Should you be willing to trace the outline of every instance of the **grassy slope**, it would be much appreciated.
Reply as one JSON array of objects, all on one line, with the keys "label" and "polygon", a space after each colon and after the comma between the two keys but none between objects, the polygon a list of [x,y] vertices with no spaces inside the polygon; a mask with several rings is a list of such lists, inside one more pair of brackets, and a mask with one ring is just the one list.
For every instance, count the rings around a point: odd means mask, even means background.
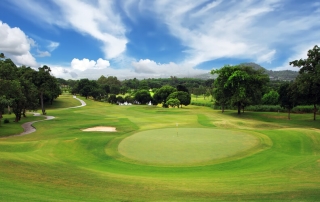
[{"label": "grassy slope", "polygon": [[[164,109],[151,106],[114,106],[85,99],[87,106],[83,108],[71,109],[61,109],[48,111],[49,115],[57,116],[55,120],[35,123],[38,132],[24,136],[0,139],[0,201],[6,201],[14,199],[18,201],[80,201],[138,201],[164,200],[171,201],[254,200],[264,200],[281,201],[286,200],[309,201],[317,201],[320,197],[320,126],[319,121],[313,122],[310,114],[298,115],[294,114],[291,121],[286,120],[286,114],[270,113],[246,113],[239,116],[231,111],[222,114],[209,108],[193,106],[188,106],[181,109]],[[160,128],[175,127],[175,122],[179,122],[179,128],[199,127],[247,131],[265,135],[270,138],[260,140],[271,147],[247,157],[204,166],[184,167],[162,167],[142,165],[121,161],[122,157],[118,152],[117,146],[122,139],[138,131]],[[117,127],[118,133],[88,132],[83,132],[79,129],[100,125]]]}]

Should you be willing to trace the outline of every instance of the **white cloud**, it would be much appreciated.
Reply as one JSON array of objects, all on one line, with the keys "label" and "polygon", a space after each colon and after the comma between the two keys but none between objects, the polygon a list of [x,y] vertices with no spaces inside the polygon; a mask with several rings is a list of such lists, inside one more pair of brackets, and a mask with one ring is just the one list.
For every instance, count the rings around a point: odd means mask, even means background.
[{"label": "white cloud", "polygon": [[255,62],[260,63],[271,63],[273,60],[276,53],[276,50],[273,50],[263,55],[259,55],[257,58],[257,61]]},{"label": "white cloud", "polygon": [[7,57],[11,58],[17,65],[36,66],[37,64],[35,59],[31,54],[30,52],[31,46],[34,46],[35,42],[26,35],[25,34],[21,29],[16,27],[12,28],[7,24],[0,21],[0,49],[5,55]]},{"label": "white cloud", "polygon": [[55,49],[59,47],[60,43],[56,42],[50,41],[50,43],[47,47],[50,52],[54,51]]},{"label": "white cloud", "polygon": [[95,68],[100,69],[106,68],[110,66],[110,62],[106,60],[104,60],[100,58],[99,58],[96,63]]},{"label": "white cloud", "polygon": [[[13,4],[22,10],[27,11],[27,15],[34,21],[34,18],[38,19],[41,23],[45,22],[50,25],[54,25],[68,29],[73,29],[83,34],[89,35],[94,38],[102,42],[101,49],[105,54],[105,57],[109,59],[115,58],[124,53],[126,49],[126,45],[128,41],[125,35],[126,30],[123,24],[119,14],[117,14],[114,5],[114,1],[96,0],[98,1],[64,0],[57,0],[53,1],[55,8],[54,9],[41,1],[31,0],[11,0]],[[51,45],[57,45],[56,43]]]},{"label": "white cloud", "polygon": [[277,7],[276,0],[271,1],[265,0],[257,3],[253,1],[229,2],[213,1],[208,3],[206,0],[200,0],[195,3],[193,0],[181,0],[174,3],[170,2],[164,3],[160,0],[155,3],[157,3],[156,12],[168,27],[172,35],[180,39],[185,46],[188,47],[187,53],[189,54],[187,61],[197,64],[207,61],[224,57],[228,57],[253,59],[261,61],[266,52],[271,54],[274,50],[261,47],[267,47],[264,43],[264,38],[260,38],[258,31],[252,34],[251,29],[258,26],[261,31],[262,27],[257,23],[262,17],[272,13]]},{"label": "white cloud", "polygon": [[104,60],[100,58],[96,61],[85,58],[81,60],[74,58],[71,62],[71,68],[75,70],[86,71],[84,70],[93,69],[103,69],[109,67],[110,65],[109,61],[105,60]]},{"label": "white cloud", "polygon": [[48,57],[52,55],[47,51],[41,51],[38,49],[37,48],[37,53],[38,53],[37,57]]},{"label": "white cloud", "polygon": [[60,66],[47,64],[51,69],[54,76],[58,78],[71,79],[82,79],[80,78],[98,79],[102,75],[107,76],[115,76],[119,79],[138,78],[138,79],[149,78],[167,78],[171,76],[176,76],[181,78],[196,75],[207,73],[210,72],[207,70],[202,70],[193,68],[192,64],[177,64],[172,62],[164,64],[158,63],[152,60],[148,59],[142,59],[138,61],[131,62],[133,67],[129,67],[120,69],[114,68],[109,66],[109,62],[100,58],[96,61],[87,59],[85,58],[81,60],[74,58],[71,63],[71,66]]},{"label": "white cloud", "polygon": [[181,64],[177,64],[173,62],[167,63],[166,64],[156,63],[155,61],[148,59],[141,59],[137,62],[132,62],[132,65],[134,69],[134,72],[139,74],[144,75],[147,77],[156,77],[154,78],[162,77],[175,76],[182,77],[186,77],[190,75],[208,73],[208,70],[206,70],[194,69],[192,64],[188,63]]},{"label": "white cloud", "polygon": [[[278,46],[291,48],[293,44],[305,43],[313,41],[317,38],[319,32],[314,30],[319,24],[320,13],[314,12],[303,13],[300,9],[292,9],[284,11],[291,2],[289,1],[272,0],[252,1],[222,1],[218,0],[214,1],[200,0],[196,1],[190,0],[171,1],[155,0],[153,4],[143,8],[152,13],[159,22],[167,26],[171,34],[180,40],[187,49],[185,52],[187,53],[186,61],[196,64],[220,58],[230,58],[245,59],[265,63],[271,63],[280,51],[277,50]],[[301,2],[307,9],[311,6]],[[312,6],[317,6],[317,3]]]}]

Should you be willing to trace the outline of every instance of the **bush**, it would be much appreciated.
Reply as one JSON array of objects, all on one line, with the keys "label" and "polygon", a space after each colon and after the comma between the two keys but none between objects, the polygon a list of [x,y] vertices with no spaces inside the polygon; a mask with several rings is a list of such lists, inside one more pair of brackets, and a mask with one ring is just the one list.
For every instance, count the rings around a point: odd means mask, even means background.
[{"label": "bush", "polygon": [[5,118],[7,119],[3,119],[5,120],[3,121],[5,125],[6,124],[9,123],[9,119]]}]

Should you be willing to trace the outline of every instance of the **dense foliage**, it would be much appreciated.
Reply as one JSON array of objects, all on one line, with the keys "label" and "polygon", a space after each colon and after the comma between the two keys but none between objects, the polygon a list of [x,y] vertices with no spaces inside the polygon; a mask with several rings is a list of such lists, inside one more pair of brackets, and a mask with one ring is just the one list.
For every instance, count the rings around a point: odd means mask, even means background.
[{"label": "dense foliage", "polygon": [[238,110],[238,114],[240,114],[240,110],[249,105],[256,104],[260,103],[265,90],[265,87],[270,78],[261,70],[256,70],[249,66],[244,66],[240,65],[236,66],[230,66],[228,65],[218,70],[213,70],[212,73],[219,75],[214,84],[214,95],[217,102],[223,106],[227,104],[234,106],[236,106]]},{"label": "dense foliage", "polygon": [[26,116],[26,109],[34,110],[41,106],[42,114],[46,114],[44,106],[44,102],[49,102],[52,104],[53,100],[58,97],[62,93],[55,77],[50,74],[51,70],[48,66],[39,67],[37,71],[29,67],[24,66],[18,67],[13,63],[11,59],[7,59],[3,56],[0,62],[0,120],[5,109],[8,107],[8,113],[12,112],[16,115],[15,121],[18,122],[21,118],[21,116]]}]

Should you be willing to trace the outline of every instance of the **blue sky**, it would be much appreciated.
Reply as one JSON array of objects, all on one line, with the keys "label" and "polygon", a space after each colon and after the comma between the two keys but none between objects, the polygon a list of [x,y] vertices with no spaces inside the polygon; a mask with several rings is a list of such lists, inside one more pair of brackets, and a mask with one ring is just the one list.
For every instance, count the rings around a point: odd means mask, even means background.
[{"label": "blue sky", "polygon": [[0,51],[10,58],[18,65],[27,65],[35,68],[44,65],[50,66],[53,74],[57,77],[68,79],[76,79],[85,78],[96,79],[102,75],[109,76],[116,76],[120,79],[131,78],[151,78],[175,76],[182,77],[205,73],[227,64],[234,65],[245,62],[254,62],[268,69],[277,70],[289,69],[294,70],[299,70],[288,65],[290,61],[306,57],[307,51],[315,45],[320,45],[320,1],[311,0],[190,0],[59,0],[2,0],[0,7]]}]

